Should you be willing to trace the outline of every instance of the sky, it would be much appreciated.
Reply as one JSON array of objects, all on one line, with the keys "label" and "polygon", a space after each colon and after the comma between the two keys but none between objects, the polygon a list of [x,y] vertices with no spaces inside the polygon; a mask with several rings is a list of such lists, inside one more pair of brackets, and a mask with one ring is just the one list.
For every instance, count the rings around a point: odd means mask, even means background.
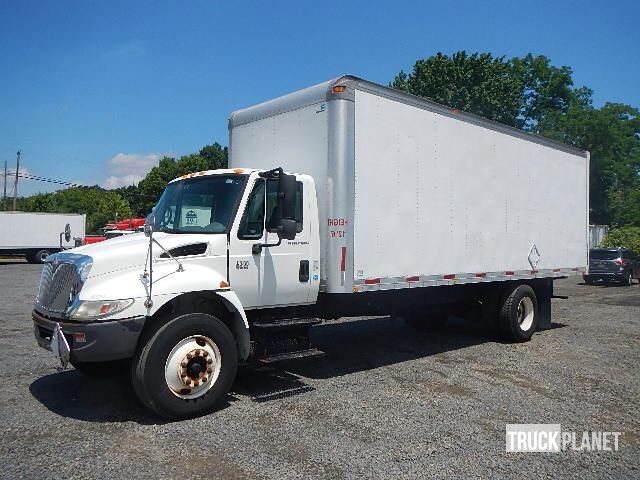
[{"label": "sky", "polygon": [[[640,106],[640,1],[561,0],[528,2],[510,1],[308,1],[168,1],[4,0],[0,2],[0,170],[7,159],[11,171],[15,166],[16,150],[21,150],[21,164],[30,174],[88,185],[98,184],[110,188],[137,182],[164,155],[178,156],[195,152],[209,143],[228,144],[227,120],[231,112],[347,73],[386,85],[402,69],[410,71],[415,60],[440,52],[450,54],[459,50],[490,52],[495,55],[520,56],[530,53],[547,55],[555,66],[567,65],[573,68],[575,85],[592,87],[596,106],[608,101]],[[29,180],[19,181],[18,192],[23,195],[54,189],[55,185]]]}]

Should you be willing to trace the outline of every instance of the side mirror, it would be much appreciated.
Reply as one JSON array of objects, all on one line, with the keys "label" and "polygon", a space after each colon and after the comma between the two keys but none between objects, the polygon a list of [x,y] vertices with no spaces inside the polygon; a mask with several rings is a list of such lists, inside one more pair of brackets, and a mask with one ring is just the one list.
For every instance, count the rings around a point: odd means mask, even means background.
[{"label": "side mirror", "polygon": [[296,237],[297,225],[295,219],[295,209],[297,184],[295,175],[289,175],[281,173],[279,177],[278,186],[278,212],[280,212],[278,226],[278,236],[282,239],[292,240]]},{"label": "side mirror", "polygon": [[65,241],[68,242],[71,240],[71,227],[69,223],[67,223],[65,227],[64,234]]},{"label": "side mirror", "polygon": [[295,205],[297,185],[295,175],[289,175],[282,173],[279,179],[278,186],[278,198],[281,203],[281,218],[286,219],[295,219]]}]

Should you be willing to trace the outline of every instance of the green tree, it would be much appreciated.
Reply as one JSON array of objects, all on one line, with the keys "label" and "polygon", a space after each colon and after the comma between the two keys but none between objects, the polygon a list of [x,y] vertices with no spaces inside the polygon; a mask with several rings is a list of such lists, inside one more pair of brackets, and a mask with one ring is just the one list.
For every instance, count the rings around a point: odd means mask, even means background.
[{"label": "green tree", "polygon": [[228,148],[222,146],[216,142],[214,144],[205,146],[199,151],[198,155],[207,161],[207,169],[213,170],[214,169],[224,169],[228,167]]},{"label": "green tree", "polygon": [[523,122],[517,118],[522,108],[522,97],[523,83],[522,79],[514,75],[509,62],[503,57],[494,57],[489,53],[474,53],[469,55],[464,51],[458,51],[450,57],[440,53],[426,59],[416,61],[410,74],[401,71],[390,84],[391,87],[455,108],[472,113],[512,126],[520,126]]},{"label": "green tree", "polygon": [[157,166],[152,168],[143,180],[139,183],[136,194],[138,198],[135,210],[140,215],[147,215],[156,203],[168,183],[179,176],[200,171],[226,168],[228,161],[228,147],[222,147],[217,143],[203,147],[197,154],[184,155],[177,160],[169,157],[162,158]]},{"label": "green tree", "polygon": [[623,227],[610,230],[603,240],[602,246],[606,247],[624,247],[631,250],[640,256],[640,227]]}]

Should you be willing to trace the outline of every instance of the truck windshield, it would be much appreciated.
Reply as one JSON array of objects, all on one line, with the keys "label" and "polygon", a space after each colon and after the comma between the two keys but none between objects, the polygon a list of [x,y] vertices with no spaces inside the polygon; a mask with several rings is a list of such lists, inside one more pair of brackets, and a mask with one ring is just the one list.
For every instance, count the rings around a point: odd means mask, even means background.
[{"label": "truck windshield", "polygon": [[212,175],[192,178],[172,183],[167,186],[154,210],[155,219],[154,230],[172,233],[226,233],[238,200],[243,191],[246,180],[246,175]]}]

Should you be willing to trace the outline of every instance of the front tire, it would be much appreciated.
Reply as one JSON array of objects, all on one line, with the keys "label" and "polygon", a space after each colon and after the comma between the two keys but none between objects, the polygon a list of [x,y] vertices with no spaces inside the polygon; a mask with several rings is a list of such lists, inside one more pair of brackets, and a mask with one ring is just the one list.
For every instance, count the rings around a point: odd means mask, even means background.
[{"label": "front tire", "polygon": [[157,327],[146,335],[134,358],[131,373],[133,386],[136,394],[143,404],[161,416],[171,420],[201,416],[209,412],[221,403],[232,386],[237,370],[238,357],[236,345],[233,335],[224,323],[212,315],[195,313],[175,317]]},{"label": "front tire", "polygon": [[537,329],[538,317],[538,302],[534,290],[528,285],[522,284],[516,286],[504,296],[499,313],[499,322],[502,332],[506,334],[509,338],[518,342],[524,342],[529,340]]}]

